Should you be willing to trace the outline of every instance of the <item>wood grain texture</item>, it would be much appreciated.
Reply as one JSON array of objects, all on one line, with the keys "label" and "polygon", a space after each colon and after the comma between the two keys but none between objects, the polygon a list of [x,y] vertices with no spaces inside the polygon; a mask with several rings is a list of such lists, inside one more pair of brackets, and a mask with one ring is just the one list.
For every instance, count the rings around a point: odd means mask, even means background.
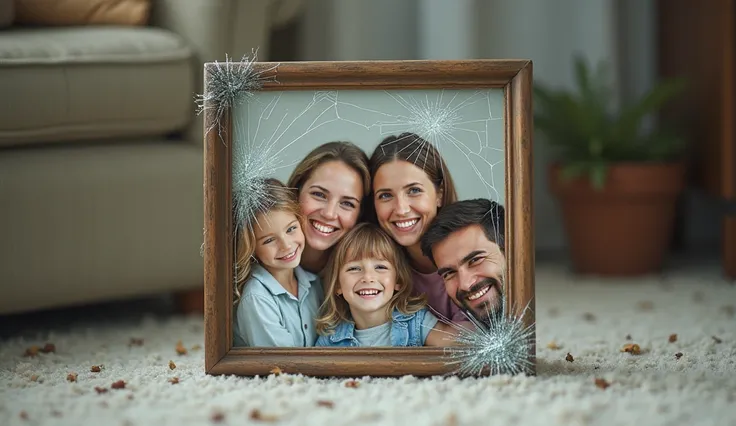
[{"label": "wood grain texture", "polygon": [[367,61],[258,63],[254,64],[256,71],[262,72],[277,66],[278,82],[266,82],[262,90],[284,90],[367,89],[371,90],[438,88],[473,88],[504,87],[528,61],[504,60],[418,61]]},{"label": "wood grain texture", "polygon": [[[505,284],[509,307],[519,308],[530,306],[525,318],[530,325],[535,321],[534,302],[534,253],[532,195],[532,107],[531,103],[532,65],[530,61],[477,60],[473,61],[381,61],[359,62],[294,62],[279,64],[276,83],[267,83],[263,90],[333,90],[355,88],[370,90],[401,89],[483,88],[496,87],[505,89],[505,127],[507,240],[509,244],[507,261],[508,279]],[[458,368],[451,364],[441,348],[232,348],[232,309],[233,263],[231,197],[231,122],[226,118],[226,131],[222,140],[215,130],[205,135],[205,369],[208,374],[267,375],[276,367],[284,372],[326,377],[395,376],[407,375],[424,376],[451,374]],[[274,63],[257,63],[258,70],[268,70]],[[205,64],[205,85],[212,69],[212,64]],[[205,129],[212,124],[206,116]],[[534,348],[529,358],[536,360]]]},{"label": "wood grain texture", "polygon": [[[711,196],[724,200],[736,200],[736,83],[736,0],[716,0],[701,3],[696,9],[689,0],[658,0],[659,56],[659,73],[661,77],[687,76],[690,87],[685,96],[663,109],[661,116],[681,126],[685,133],[694,160],[692,166],[695,185]],[[722,255],[725,275],[732,277],[736,276],[736,238],[733,233],[733,218],[723,218]]]},{"label": "wood grain texture", "polygon": [[[230,349],[232,292],[234,261],[231,242],[232,228],[231,201],[231,160],[230,119],[229,114],[222,118],[223,128],[228,130],[220,134],[216,128],[205,133],[204,198],[204,216],[205,220],[204,243],[204,283],[205,371],[211,371],[219,361],[225,357]],[[211,128],[213,123],[209,114],[205,114],[205,129]],[[207,79],[205,74],[205,91]]]},{"label": "wood grain texture", "polygon": [[[506,225],[511,257],[508,261],[508,277],[511,284],[510,292],[513,296],[515,316],[524,313],[527,325],[535,324],[535,252],[534,235],[531,231],[534,227],[533,198],[533,124],[532,115],[533,99],[532,95],[533,67],[531,62],[520,70],[507,87],[506,103],[508,108],[507,121],[510,134],[507,138],[506,150],[507,154],[506,173],[507,214],[510,219]],[[534,346],[530,356],[534,356],[536,351]]]},{"label": "wood grain texture", "polygon": [[[725,10],[721,17],[725,31],[725,40],[722,53],[724,60],[724,67],[723,90],[725,94],[722,106],[723,113],[720,117],[724,124],[722,144],[723,144],[723,157],[720,164],[723,169],[723,193],[728,200],[736,201],[736,77],[736,0],[722,0]],[[731,237],[730,248],[732,255],[736,248],[736,238]]]},{"label": "wood grain texture", "polygon": [[718,197],[736,197],[736,142],[734,130],[736,115],[734,107],[736,91],[734,87],[736,52],[736,2],[732,0],[716,0],[702,3],[702,7],[692,8],[692,3],[687,0],[658,0],[658,27],[659,75],[663,77],[683,76],[688,78],[689,89],[686,94],[663,109],[661,116],[678,125],[684,130],[695,160],[693,167],[695,183],[711,195]]}]

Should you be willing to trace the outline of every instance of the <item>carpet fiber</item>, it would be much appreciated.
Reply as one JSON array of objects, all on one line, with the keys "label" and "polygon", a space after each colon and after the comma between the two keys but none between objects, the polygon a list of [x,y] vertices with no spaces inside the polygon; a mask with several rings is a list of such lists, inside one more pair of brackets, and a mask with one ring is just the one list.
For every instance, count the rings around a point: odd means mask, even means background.
[{"label": "carpet fiber", "polygon": [[[347,380],[322,380],[292,374],[259,378],[214,377],[203,374],[203,324],[200,318],[152,315],[139,318],[131,314],[109,312],[64,325],[51,316],[32,326],[24,322],[25,331],[8,334],[0,345],[0,425],[184,425],[207,424],[378,425],[422,424],[447,426],[504,424],[545,425],[736,425],[736,285],[721,278],[717,266],[670,270],[666,275],[634,280],[583,279],[568,273],[564,267],[541,264],[537,272],[537,377],[494,377],[482,379],[433,378],[423,379],[408,377],[393,379],[358,378],[356,386],[346,386]],[[52,343],[55,351],[24,358],[23,354],[30,346]],[[642,353],[635,355],[620,350],[627,344],[638,344]],[[176,353],[179,340],[187,354]],[[100,366],[100,372],[91,372],[92,366]]]}]

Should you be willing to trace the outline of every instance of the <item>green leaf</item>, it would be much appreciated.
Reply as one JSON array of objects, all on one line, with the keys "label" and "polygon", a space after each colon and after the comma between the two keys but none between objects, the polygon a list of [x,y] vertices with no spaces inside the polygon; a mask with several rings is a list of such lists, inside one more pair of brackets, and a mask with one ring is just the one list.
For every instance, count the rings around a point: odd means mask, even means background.
[{"label": "green leaf", "polygon": [[592,167],[590,177],[593,188],[597,190],[602,190],[605,185],[607,174],[607,168],[606,164],[601,162],[602,163],[597,163]]},{"label": "green leaf", "polygon": [[603,151],[603,145],[600,139],[598,138],[593,138],[590,142],[589,147],[591,156],[594,158],[600,158],[601,155]]},{"label": "green leaf", "polygon": [[569,90],[549,87],[537,82],[533,86],[535,128],[544,136],[543,140],[555,149],[560,161],[566,164],[585,164],[592,177],[605,172],[593,170],[606,169],[605,164],[626,161],[662,161],[675,158],[684,151],[685,145],[675,132],[661,123],[653,131],[645,131],[642,126],[644,119],[655,113],[681,93],[686,86],[684,78],[663,80],[635,102],[615,110],[611,109],[611,101],[614,97],[614,86],[610,78],[610,66],[601,61],[593,69],[582,56],[575,56],[573,60],[574,88]]},{"label": "green leaf", "polygon": [[617,124],[617,136],[622,139],[634,140],[640,130],[642,122],[648,115],[657,111],[668,101],[672,99],[684,89],[684,80],[680,79],[673,79],[664,81],[655,86],[636,103],[626,108],[620,113]]},{"label": "green leaf", "polygon": [[564,165],[560,173],[560,176],[563,181],[568,181],[581,176],[586,173],[587,167],[587,163],[569,163],[569,164]]}]

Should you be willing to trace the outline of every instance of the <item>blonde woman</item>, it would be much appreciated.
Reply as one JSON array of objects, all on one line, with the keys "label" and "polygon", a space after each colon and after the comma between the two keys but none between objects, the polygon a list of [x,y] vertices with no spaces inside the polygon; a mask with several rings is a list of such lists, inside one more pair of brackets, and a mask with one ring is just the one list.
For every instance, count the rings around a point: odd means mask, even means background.
[{"label": "blonde woman", "polygon": [[399,248],[384,231],[377,226],[369,223],[361,223],[351,230],[338,244],[330,258],[326,270],[326,298],[321,310],[322,316],[315,321],[319,336],[315,346],[345,347],[368,346],[447,346],[453,343],[454,329],[442,323],[427,309],[425,296],[413,296],[409,268]]},{"label": "blonde woman", "polygon": [[332,248],[341,238],[361,220],[364,210],[364,199],[370,192],[370,177],[367,154],[355,145],[349,142],[336,141],[326,143],[314,149],[298,164],[287,182],[287,186],[296,189],[302,214],[305,218],[304,230],[306,244],[301,263],[303,269],[318,274],[323,270]]}]

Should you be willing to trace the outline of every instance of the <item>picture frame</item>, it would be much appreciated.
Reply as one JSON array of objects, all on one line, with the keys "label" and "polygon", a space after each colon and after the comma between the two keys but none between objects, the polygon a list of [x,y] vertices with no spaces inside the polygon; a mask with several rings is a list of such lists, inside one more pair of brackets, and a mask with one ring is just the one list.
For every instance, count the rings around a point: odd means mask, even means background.
[{"label": "picture frame", "polygon": [[[286,62],[282,63],[249,61],[204,64],[205,95],[212,86],[214,78],[226,67],[247,67],[255,75],[276,75],[275,79],[263,79],[257,90],[268,91],[459,89],[503,89],[503,136],[505,171],[504,193],[507,276],[504,285],[507,310],[529,328],[528,365],[527,374],[536,375],[535,349],[534,219],[532,200],[532,83],[533,77],[532,62],[528,60],[439,60]],[[205,373],[212,375],[264,376],[276,371],[320,377],[381,377],[411,375],[420,377],[453,374],[457,368],[447,362],[446,349],[426,347],[410,348],[282,348],[234,348],[232,342],[233,289],[234,273],[232,199],[233,99],[223,107],[204,97],[204,109],[216,110],[217,114],[205,114],[204,155],[204,279]]]}]

